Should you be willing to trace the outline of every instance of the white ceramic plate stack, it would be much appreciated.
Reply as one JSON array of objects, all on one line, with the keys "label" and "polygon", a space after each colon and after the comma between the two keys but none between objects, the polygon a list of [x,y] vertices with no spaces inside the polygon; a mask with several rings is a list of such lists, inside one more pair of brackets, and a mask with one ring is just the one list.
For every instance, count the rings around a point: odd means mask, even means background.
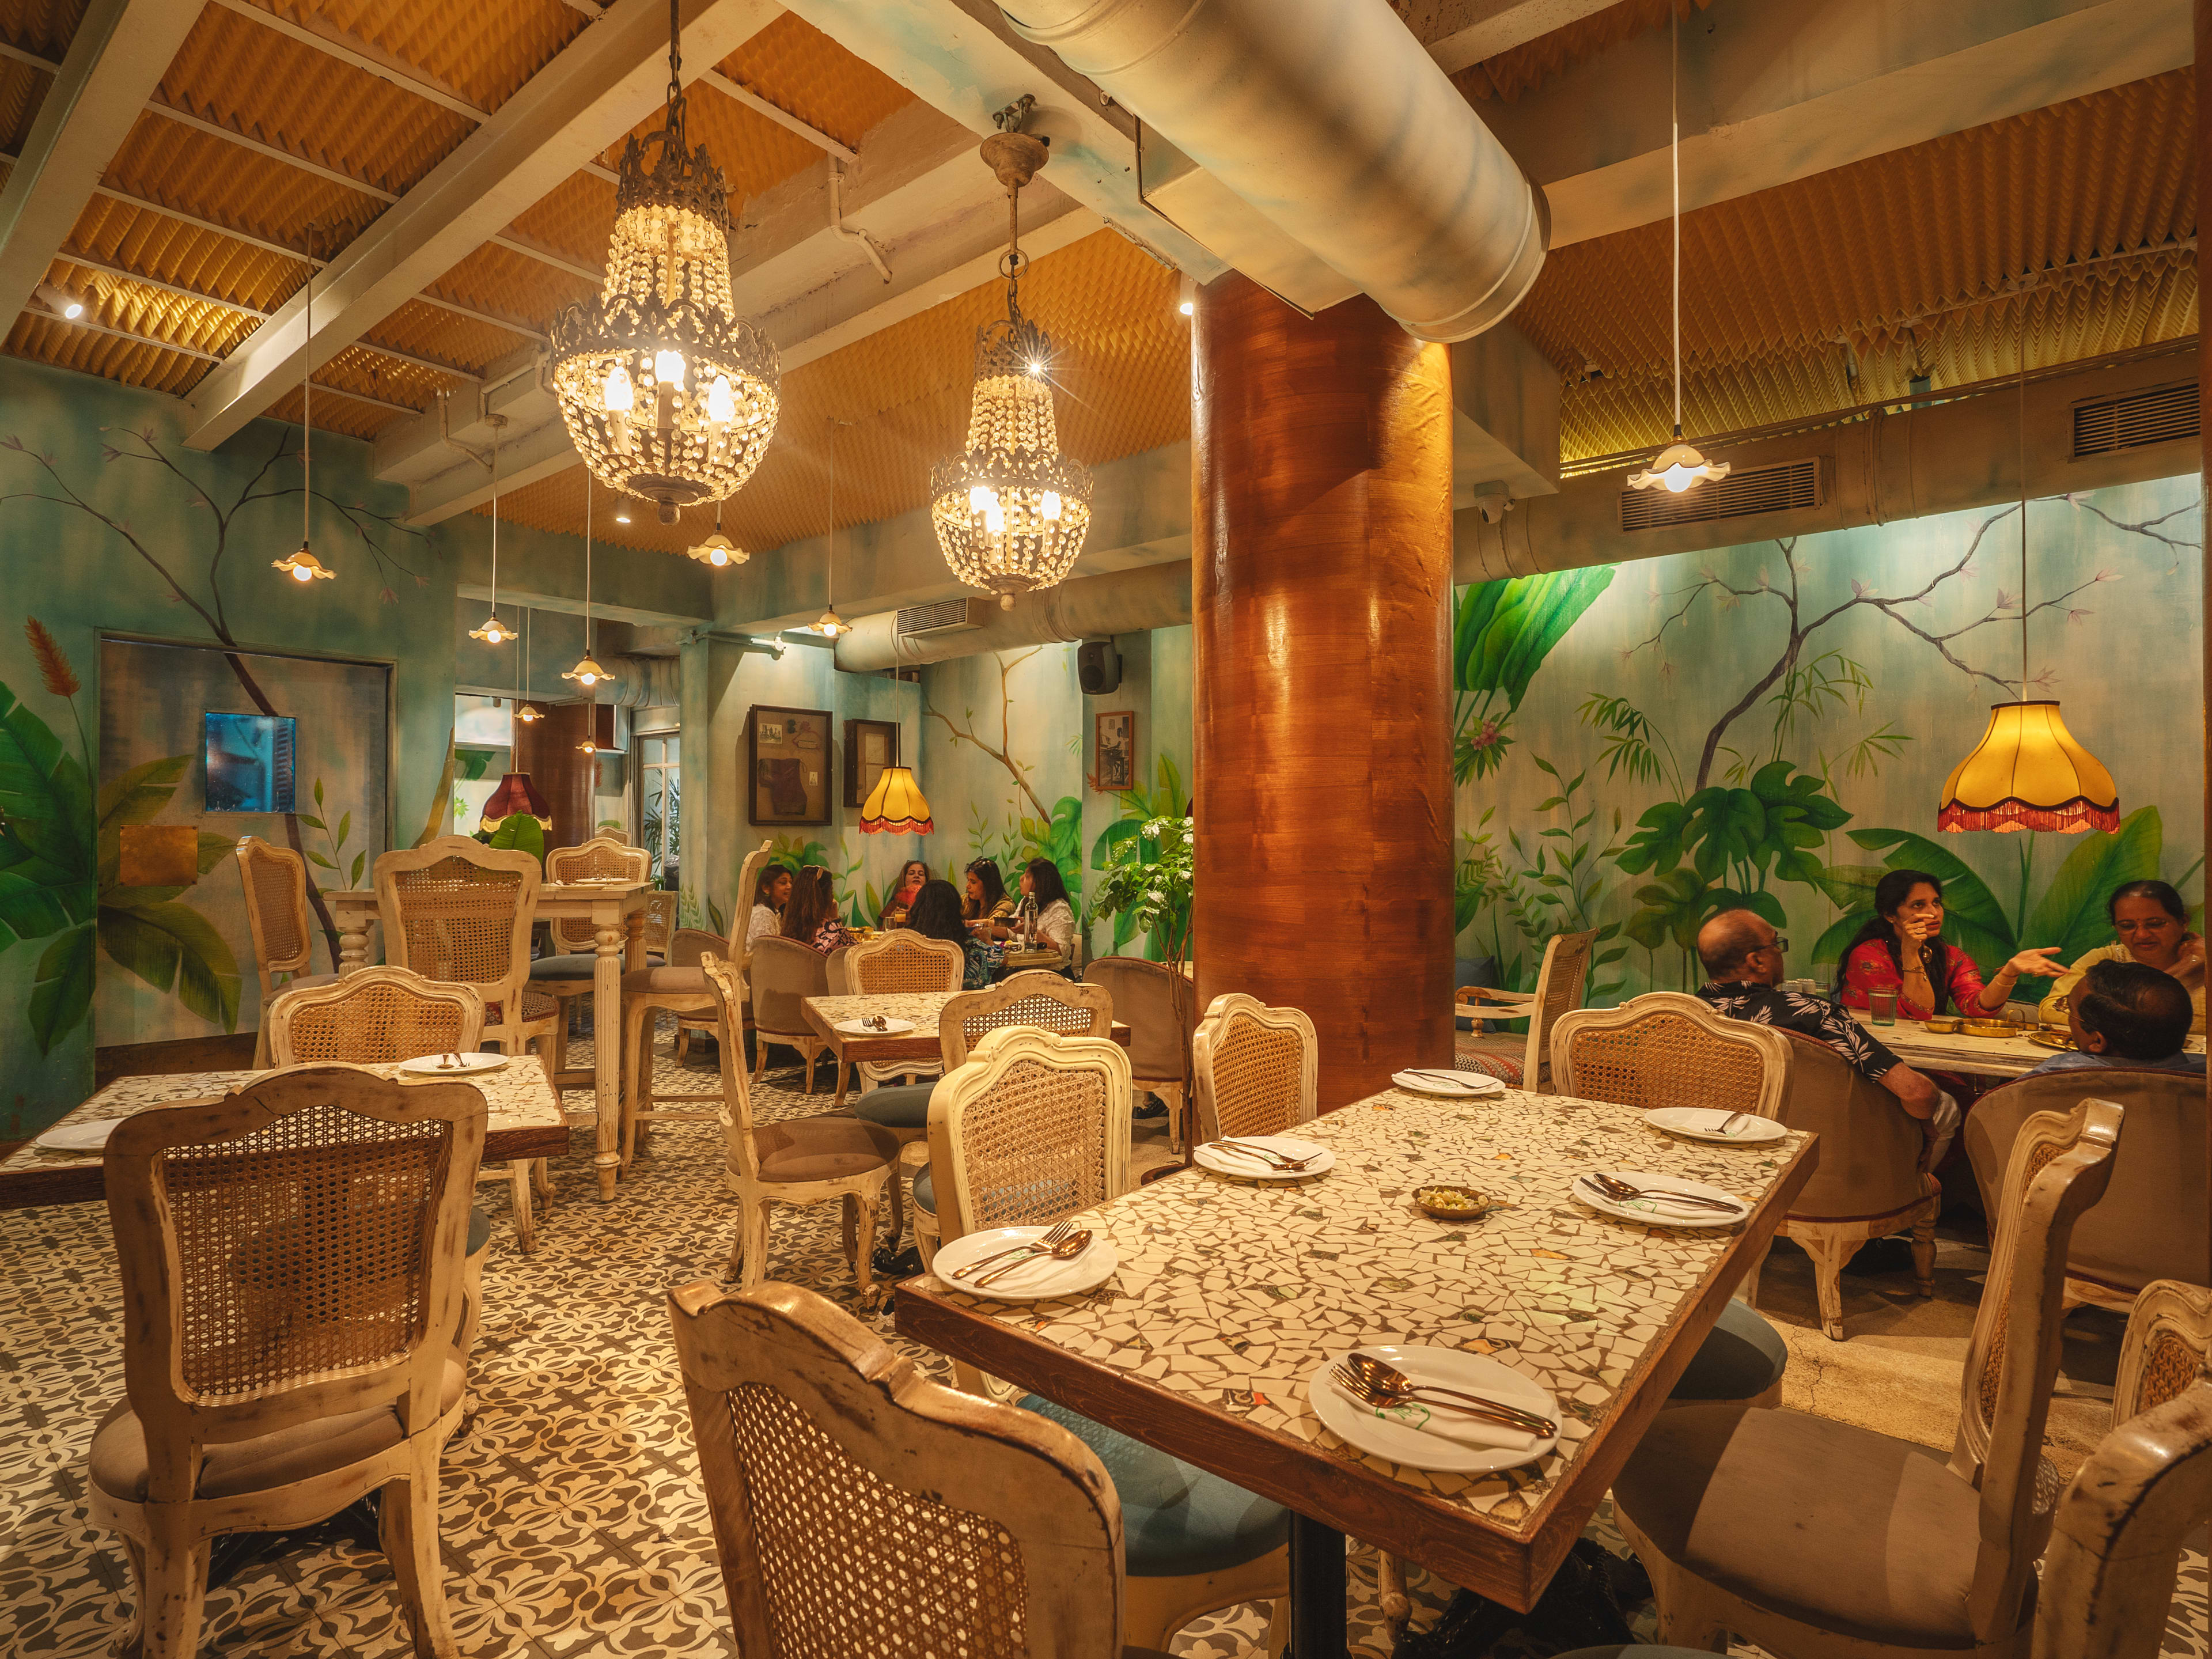
[{"label": "white ceramic plate stack", "polygon": [[886,1017],[883,1026],[878,1027],[858,1019],[837,1022],[833,1028],[838,1034],[858,1037],[900,1036],[911,1033],[916,1029],[911,1022]]},{"label": "white ceramic plate stack", "polygon": [[1739,1224],[1750,1214],[1750,1206],[1735,1195],[1714,1186],[1680,1177],[1650,1172],[1616,1170],[1601,1172],[1645,1193],[1673,1192],[1724,1201],[1734,1207],[1727,1212],[1698,1205],[1670,1205],[1662,1199],[1620,1201],[1607,1197],[1588,1175],[1576,1177],[1571,1189],[1575,1198],[1598,1212],[1617,1218],[1656,1225],[1685,1228],[1723,1228]]},{"label": "white ceramic plate stack", "polygon": [[[1355,1399],[1334,1381],[1329,1372],[1346,1355],[1332,1353],[1306,1380],[1309,1399],[1322,1424],[1357,1449],[1418,1469],[1480,1474],[1535,1462],[1556,1448],[1557,1437],[1540,1439],[1456,1412],[1400,1407],[1383,1414]],[[1557,1424],[1560,1418],[1555,1397],[1534,1380],[1493,1359],[1449,1347],[1370,1345],[1357,1350],[1395,1366],[1415,1383],[1437,1385],[1471,1393],[1536,1413]]]},{"label": "white ceramic plate stack", "polygon": [[1270,1150],[1286,1158],[1306,1161],[1302,1170],[1281,1170],[1266,1158],[1214,1141],[1198,1146],[1194,1154],[1194,1163],[1212,1172],[1243,1179],[1297,1181],[1320,1175],[1334,1166],[1334,1152],[1320,1144],[1284,1136],[1234,1136],[1237,1141]]},{"label": "white ceramic plate stack", "polygon": [[[1701,1141],[1752,1145],[1769,1142],[1784,1138],[1788,1132],[1778,1121],[1742,1113],[1733,1113],[1719,1109],[1668,1108],[1653,1110],[1646,1114],[1646,1121],[1664,1131]],[[1722,1126],[1734,1117],[1734,1125],[1724,1130]]]},{"label": "white ceramic plate stack", "polygon": [[60,1123],[36,1136],[34,1145],[45,1151],[80,1154],[101,1152],[114,1128],[124,1121],[123,1117]]},{"label": "white ceramic plate stack", "polygon": [[507,1064],[507,1057],[499,1054],[475,1052],[457,1055],[444,1054],[420,1056],[398,1063],[398,1070],[408,1074],[461,1079],[499,1070]]},{"label": "white ceramic plate stack", "polygon": [[1096,1230],[1081,1254],[1061,1261],[1039,1255],[1016,1265],[1010,1257],[976,1276],[988,1278],[1001,1266],[1017,1268],[982,1288],[951,1275],[985,1257],[1040,1238],[1048,1229],[1042,1225],[987,1230],[968,1234],[938,1250],[931,1272],[949,1288],[987,1299],[1029,1304],[1085,1292],[1105,1282],[1118,1267],[1118,1255],[1109,1238]]}]

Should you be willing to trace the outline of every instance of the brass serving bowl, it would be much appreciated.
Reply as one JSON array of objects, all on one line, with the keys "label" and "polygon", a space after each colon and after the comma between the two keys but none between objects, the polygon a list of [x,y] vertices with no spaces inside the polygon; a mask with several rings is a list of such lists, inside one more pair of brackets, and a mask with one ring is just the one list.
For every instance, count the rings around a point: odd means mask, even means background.
[{"label": "brass serving bowl", "polygon": [[1963,1028],[1966,1034],[1987,1038],[2008,1038],[2018,1035],[2016,1029],[2008,1022],[2001,1020],[1983,1020],[1971,1019],[1964,1022]]},{"label": "brass serving bowl", "polygon": [[1417,1188],[1413,1192],[1414,1201],[1425,1213],[1435,1218],[1450,1221],[1465,1221],[1483,1218],[1495,1206],[1486,1194],[1476,1189],[1456,1184],[1429,1183]]},{"label": "brass serving bowl", "polygon": [[2068,1030],[2063,1028],[2045,1027],[2028,1034],[2027,1040],[2040,1046],[2067,1052],[2076,1051],[2077,1047]]},{"label": "brass serving bowl", "polygon": [[1948,1034],[1958,1034],[1961,1030],[1964,1022],[1959,1016],[1934,1016],[1924,1021],[1924,1028],[1929,1033]]}]

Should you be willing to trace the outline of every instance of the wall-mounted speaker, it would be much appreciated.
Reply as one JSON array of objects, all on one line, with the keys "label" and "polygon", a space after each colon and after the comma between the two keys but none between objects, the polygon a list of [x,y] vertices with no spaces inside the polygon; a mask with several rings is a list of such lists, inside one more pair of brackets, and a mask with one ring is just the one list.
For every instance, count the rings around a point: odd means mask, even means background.
[{"label": "wall-mounted speaker", "polygon": [[1109,695],[1117,690],[1121,684],[1121,659],[1111,640],[1084,641],[1079,647],[1077,663],[1081,692],[1090,696]]}]

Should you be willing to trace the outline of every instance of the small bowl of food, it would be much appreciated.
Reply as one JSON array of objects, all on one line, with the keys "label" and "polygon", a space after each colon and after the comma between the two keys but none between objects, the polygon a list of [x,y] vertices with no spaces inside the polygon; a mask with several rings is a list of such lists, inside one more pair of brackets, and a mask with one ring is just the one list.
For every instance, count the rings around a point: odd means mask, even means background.
[{"label": "small bowl of food", "polygon": [[2002,1020],[1968,1019],[1962,1024],[1966,1034],[1988,1038],[2008,1038],[2018,1035],[2015,1028],[2008,1022]]},{"label": "small bowl of food", "polygon": [[1932,1016],[1923,1023],[1925,1030],[1932,1034],[1958,1034],[1961,1030],[1964,1023],[1960,1018],[1956,1016]]},{"label": "small bowl of food", "polygon": [[1414,1202],[1425,1214],[1440,1220],[1460,1221],[1480,1219],[1493,1207],[1492,1200],[1484,1193],[1472,1188],[1454,1184],[1425,1184],[1413,1189]]}]

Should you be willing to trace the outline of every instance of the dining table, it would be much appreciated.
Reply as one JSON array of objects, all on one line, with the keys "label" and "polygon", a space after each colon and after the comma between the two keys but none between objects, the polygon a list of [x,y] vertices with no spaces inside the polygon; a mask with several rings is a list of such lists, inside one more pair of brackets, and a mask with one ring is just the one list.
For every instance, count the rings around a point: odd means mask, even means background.
[{"label": "dining table", "polygon": [[[884,993],[809,997],[803,1001],[803,1012],[811,1027],[830,1046],[842,1064],[860,1062],[938,1061],[942,1058],[938,1016],[945,1003],[960,992]],[[840,1026],[874,1018],[907,1025],[908,1030],[861,1034],[839,1030]],[[1109,1034],[1126,1049],[1132,1041],[1129,1026],[1115,1020]]]},{"label": "dining table", "polygon": [[[895,1321],[905,1335],[1286,1506],[1291,1511],[1292,1650],[1299,1659],[1340,1659],[1345,1651],[1344,1538],[1348,1534],[1522,1612],[1532,1607],[1818,1163],[1817,1136],[1792,1131],[1759,1145],[1707,1143],[1666,1134],[1635,1108],[1516,1091],[1451,1100],[1391,1088],[1289,1130],[1331,1151],[1334,1163],[1316,1176],[1259,1181],[1190,1167],[1117,1196],[1086,1213],[1119,1256],[1113,1275],[1091,1292],[1038,1303],[992,1302],[927,1273],[897,1286]],[[1321,1370],[1352,1349],[1381,1344],[1429,1345],[1493,1358],[1549,1390],[1558,1407],[1557,1446],[1531,1464],[1486,1475],[1425,1471],[1358,1450],[1322,1423],[1309,1391]],[[1570,1193],[1577,1175],[1599,1170],[1685,1177],[1723,1189],[1750,1206],[1743,1220],[1714,1229],[1609,1218]],[[1474,1220],[1433,1220],[1413,1202],[1415,1188],[1437,1182],[1471,1186],[1496,1205]]]},{"label": "dining table", "polygon": [[[623,973],[647,966],[645,933],[650,883],[641,879],[603,879],[540,885],[535,915],[540,921],[587,921],[593,926],[595,961],[592,981],[594,1049],[593,1088],[596,1121],[594,1168],[602,1201],[613,1199],[620,1168],[621,988]],[[368,965],[368,932],[380,915],[376,892],[372,890],[331,891],[323,896],[340,931],[337,972],[342,977]]]},{"label": "dining table", "polygon": [[[567,1117],[538,1055],[518,1054],[497,1070],[466,1077],[486,1097],[489,1120],[480,1161],[484,1164],[566,1154],[570,1137]],[[0,1210],[100,1200],[104,1195],[103,1160],[99,1152],[58,1152],[41,1146],[34,1137],[0,1162]],[[132,1115],[156,1107],[216,1102],[230,1091],[270,1073],[264,1070],[245,1069],[133,1076],[114,1079],[48,1129]],[[403,1073],[397,1064],[362,1067],[379,1077],[447,1080]]]},{"label": "dining table", "polygon": [[[1996,1037],[1929,1030],[1925,1023],[1899,1014],[1893,1024],[1876,1024],[1866,1010],[1850,1009],[1851,1017],[1870,1035],[1904,1061],[1919,1069],[2007,1079],[2021,1077],[2063,1049],[2029,1039],[2021,1027],[2020,1035]],[[2201,1055],[2207,1052],[2204,1036],[2192,1034],[2185,1043],[2187,1053]]]}]

